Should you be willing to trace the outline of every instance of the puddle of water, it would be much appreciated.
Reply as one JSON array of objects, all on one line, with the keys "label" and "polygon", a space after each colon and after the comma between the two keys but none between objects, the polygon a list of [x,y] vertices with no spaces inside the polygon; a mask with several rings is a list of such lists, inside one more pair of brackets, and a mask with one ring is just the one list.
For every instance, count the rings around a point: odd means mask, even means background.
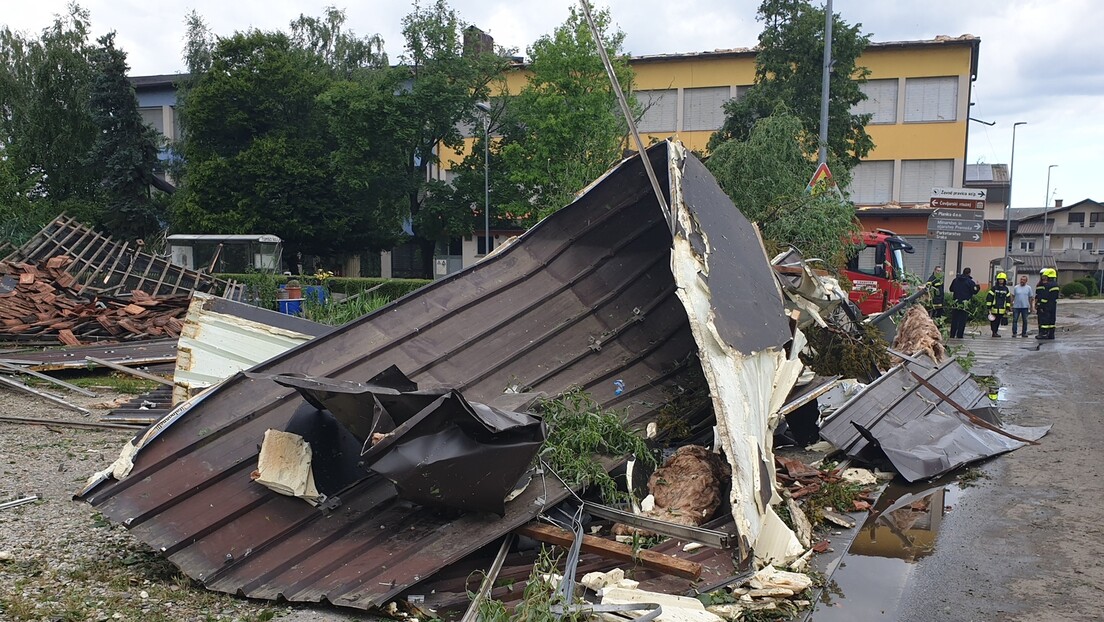
[{"label": "puddle of water", "polygon": [[939,528],[946,513],[956,505],[963,491],[951,475],[929,483],[909,484],[896,480],[882,493],[848,550],[831,574],[829,585],[822,593],[807,619],[811,622],[827,622],[881,619],[896,620],[896,610],[903,587],[916,562],[934,552]]}]

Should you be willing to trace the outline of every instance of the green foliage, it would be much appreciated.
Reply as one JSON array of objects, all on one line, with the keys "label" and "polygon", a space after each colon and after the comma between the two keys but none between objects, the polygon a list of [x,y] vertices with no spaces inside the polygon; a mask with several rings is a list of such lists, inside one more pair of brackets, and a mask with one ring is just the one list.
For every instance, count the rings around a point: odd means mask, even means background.
[{"label": "green foliage", "polygon": [[[559,575],[560,557],[553,555],[552,550],[542,547],[523,592],[521,600],[511,613],[503,602],[488,598],[480,603],[478,618],[486,622],[585,622],[591,619],[591,615],[584,611],[574,612],[570,610],[562,614],[554,614],[551,608],[569,605],[555,589],[554,584],[548,580],[548,576]],[[469,597],[475,596],[469,592]]]},{"label": "green foliage", "polygon": [[273,311],[277,310],[278,288],[278,278],[272,272],[251,272],[243,275],[224,275],[223,278],[240,282],[246,285],[245,298],[257,306]]},{"label": "green foliage", "polygon": [[1074,281],[1084,285],[1087,291],[1087,295],[1092,296],[1098,296],[1100,293],[1099,284],[1096,278],[1092,276],[1086,276],[1079,278]]},{"label": "green foliage", "polygon": [[608,504],[624,499],[625,494],[619,491],[616,483],[596,457],[601,456],[620,457],[633,454],[647,465],[656,466],[655,457],[642,438],[627,428],[618,412],[603,410],[591,396],[576,386],[556,398],[541,400],[538,409],[549,428],[549,434],[538,455],[569,485],[585,484],[597,488]]},{"label": "green foliage", "polygon": [[[432,282],[431,280],[414,279],[354,278],[350,277],[330,277],[324,282],[331,292],[341,293],[351,296],[378,286],[372,293],[391,300],[397,299]],[[256,273],[237,274],[231,273],[222,273],[214,276],[226,280],[234,280],[240,282],[248,282]],[[273,281],[276,285],[286,283],[289,277],[277,276],[271,276]],[[305,279],[308,277],[299,277]]]},{"label": "green foliage", "polygon": [[769,255],[790,245],[797,247],[808,257],[819,257],[841,266],[850,247],[848,242],[856,231],[854,206],[831,192],[805,193],[812,167],[800,141],[801,120],[780,105],[771,116],[761,119],[755,124],[746,140],[731,140],[719,145],[707,163],[721,187],[745,216],[760,226]]},{"label": "green foliage", "polygon": [[[726,120],[721,129],[711,137],[709,148],[713,152],[726,140],[746,140],[758,120],[772,114],[780,102],[786,104],[801,121],[802,131],[799,136],[804,152],[812,158],[818,150],[823,62],[825,10],[805,0],[763,0],[758,11],[758,20],[764,23],[756,56],[756,82],[744,97],[725,104]],[[861,34],[859,25],[849,25],[836,15],[833,24],[832,54],[833,66],[830,82],[828,141],[828,162],[837,178],[855,166],[875,145],[864,129],[870,115],[852,115],[853,106],[867,98],[859,88],[870,72],[855,63],[869,42],[869,36]]]},{"label": "green foliage", "polygon": [[1083,282],[1073,281],[1061,286],[1060,292],[1063,297],[1084,296],[1088,295],[1088,290]]},{"label": "green foliage", "polygon": [[[811,524],[815,527],[824,522],[824,509],[831,508],[837,512],[847,513],[852,508],[854,502],[863,489],[860,485],[848,482],[838,477],[823,477],[821,481],[821,487],[806,497],[803,504],[803,508]],[[830,473],[825,468],[821,470]]]},{"label": "green foliage", "polygon": [[373,311],[390,303],[393,299],[374,293],[358,295],[339,301],[335,300],[332,296],[328,296],[323,300],[319,300],[315,297],[308,296],[304,301],[303,316],[307,319],[320,323],[333,326],[339,326],[368,314]]},{"label": "green foliage", "polygon": [[853,378],[873,380],[875,368],[886,369],[891,365],[888,353],[888,345],[877,328],[868,324],[860,324],[856,326],[858,334],[844,331],[830,325],[826,328],[811,326],[804,330],[809,344],[808,350],[800,355],[802,360],[818,374],[828,376],[839,375],[845,378]]},{"label": "green foliage", "polygon": [[102,167],[103,177],[100,186],[102,213],[95,221],[117,236],[134,239],[147,236],[163,229],[164,214],[160,210],[165,206],[150,195],[154,169],[158,164],[158,151],[161,140],[159,133],[152,127],[145,124],[139,113],[136,95],[127,76],[126,54],[114,46],[114,32],[97,39],[100,46],[91,52],[90,58],[94,71],[90,102],[91,116],[99,131],[87,157],[90,165]]},{"label": "green foliage", "polygon": [[[495,203],[498,208],[530,224],[570,203],[576,193],[621,159],[627,127],[584,15],[573,6],[567,20],[550,35],[541,36],[528,50],[530,75],[528,82],[507,104],[500,128],[501,140],[497,146],[501,157],[502,176],[515,191],[499,197]],[[625,33],[613,29],[608,9],[593,15],[625,96],[632,102],[633,72],[622,49]]]}]

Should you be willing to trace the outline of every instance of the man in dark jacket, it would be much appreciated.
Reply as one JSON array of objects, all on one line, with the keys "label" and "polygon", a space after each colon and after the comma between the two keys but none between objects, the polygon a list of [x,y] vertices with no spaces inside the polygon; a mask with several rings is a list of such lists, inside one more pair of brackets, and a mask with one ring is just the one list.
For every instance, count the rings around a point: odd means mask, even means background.
[{"label": "man in dark jacket", "polygon": [[929,313],[932,318],[944,317],[944,301],[945,297],[944,284],[944,276],[942,266],[936,266],[932,274],[927,281],[931,305]]},{"label": "man in dark jacket", "polygon": [[1040,271],[1040,281],[1036,288],[1035,299],[1035,306],[1039,328],[1039,332],[1035,339],[1050,340],[1055,338],[1057,300],[1060,292],[1056,270],[1052,268],[1045,268]]},{"label": "man in dark jacket", "polygon": [[970,300],[980,289],[979,285],[972,279],[970,267],[966,267],[952,282],[949,289],[953,296],[950,336],[952,338],[963,338],[965,329],[968,319],[968,304]]}]

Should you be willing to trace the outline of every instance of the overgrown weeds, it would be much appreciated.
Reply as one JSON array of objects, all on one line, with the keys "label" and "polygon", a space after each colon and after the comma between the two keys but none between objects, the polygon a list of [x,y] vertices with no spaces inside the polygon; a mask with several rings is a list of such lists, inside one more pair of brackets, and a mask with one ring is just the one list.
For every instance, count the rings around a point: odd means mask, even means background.
[{"label": "overgrown weeds", "polygon": [[605,502],[612,503],[627,500],[627,493],[621,491],[596,456],[624,456],[632,454],[649,466],[656,467],[656,458],[643,439],[625,426],[619,413],[603,409],[588,393],[577,387],[567,391],[557,398],[542,400],[538,408],[549,428],[549,434],[538,455],[569,485],[588,485],[597,488]]},{"label": "overgrown weeds", "polygon": [[306,297],[303,302],[303,316],[307,319],[320,323],[332,326],[339,326],[361,317],[391,302],[391,298],[385,295],[373,293],[356,295],[340,301],[334,299],[328,295],[321,300],[313,296]]}]

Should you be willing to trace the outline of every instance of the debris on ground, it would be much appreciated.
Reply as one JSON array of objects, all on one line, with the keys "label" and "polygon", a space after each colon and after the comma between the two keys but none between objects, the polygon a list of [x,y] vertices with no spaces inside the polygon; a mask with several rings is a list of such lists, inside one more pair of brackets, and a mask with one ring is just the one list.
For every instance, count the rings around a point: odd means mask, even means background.
[{"label": "debris on ground", "polygon": [[[712,519],[725,500],[724,494],[731,477],[730,467],[722,457],[704,447],[696,445],[685,445],[677,449],[673,456],[652,474],[648,481],[649,496],[643,503],[642,515],[678,524],[698,526]],[[656,536],[654,532],[618,523],[612,532],[616,535],[635,535],[643,537]]]}]

